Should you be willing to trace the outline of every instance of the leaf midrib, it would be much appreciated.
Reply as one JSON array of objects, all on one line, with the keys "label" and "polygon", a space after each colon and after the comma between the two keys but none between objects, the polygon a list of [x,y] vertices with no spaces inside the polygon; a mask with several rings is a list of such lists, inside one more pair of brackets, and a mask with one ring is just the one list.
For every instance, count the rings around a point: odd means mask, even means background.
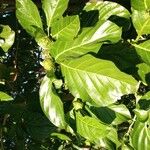
[{"label": "leaf midrib", "polygon": [[[69,69],[80,72],[89,73],[99,75],[106,78],[106,77],[109,78],[116,80],[119,80],[115,78],[108,75],[107,76],[102,74],[95,73],[90,71],[87,71],[76,68],[70,67],[69,65],[65,65],[63,62],[61,63],[60,64],[67,68],[71,68]],[[124,82],[127,80],[124,81],[120,80],[122,82],[129,84],[128,82]]]}]

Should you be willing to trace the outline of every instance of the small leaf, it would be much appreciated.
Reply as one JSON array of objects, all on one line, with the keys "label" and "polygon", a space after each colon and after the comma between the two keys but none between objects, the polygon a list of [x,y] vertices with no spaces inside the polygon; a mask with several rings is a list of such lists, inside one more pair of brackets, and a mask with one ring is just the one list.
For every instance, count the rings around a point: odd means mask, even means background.
[{"label": "small leaf", "polygon": [[53,23],[58,19],[60,19],[67,8],[68,4],[68,0],[50,0],[52,1],[48,0],[42,0],[42,7],[44,11],[46,16],[47,24],[48,28],[50,28],[52,24]]},{"label": "small leaf", "polygon": [[13,98],[7,94],[3,92],[0,91],[0,101],[9,101],[13,100]]},{"label": "small leaf", "polygon": [[133,44],[134,48],[135,46],[136,51],[143,61],[150,66],[150,40],[146,40],[148,41],[144,41],[143,43],[137,44]]},{"label": "small leaf", "polygon": [[52,35],[53,37],[60,40],[60,39],[63,40],[72,40],[77,35],[80,28],[80,23],[79,18],[76,14],[76,16],[69,16],[62,18],[61,19],[57,21],[52,24],[52,30],[51,28]]},{"label": "small leaf", "polygon": [[51,136],[55,136],[60,139],[63,140],[67,141],[71,141],[71,139],[67,136],[65,134],[57,133],[52,133]]},{"label": "small leaf", "polygon": [[30,35],[35,36],[36,27],[37,28],[41,28],[39,29],[43,30],[42,22],[37,8],[35,4],[30,0],[16,0],[16,15],[19,22],[22,26]]},{"label": "small leaf", "polygon": [[150,118],[148,121],[143,123],[138,120],[137,119],[134,125],[133,129],[131,133],[131,142],[134,148],[134,149],[139,150],[149,150],[150,148]]},{"label": "small leaf", "polygon": [[43,110],[43,111],[50,121],[56,126],[60,128],[65,129],[66,125],[65,119],[64,117],[64,113],[63,104],[60,99],[56,93],[52,83],[52,79],[47,77],[48,76],[45,76],[41,84],[40,91],[40,100],[41,106]]},{"label": "small leaf", "polygon": [[132,9],[132,21],[138,35],[137,39],[141,38],[139,37],[142,36],[144,34],[150,34],[150,16],[149,12],[145,11],[139,11]]},{"label": "small leaf", "polygon": [[121,29],[115,24],[109,21],[103,22],[102,23],[101,21],[97,23],[95,27],[85,29],[77,38],[71,41],[56,41],[53,46],[51,52],[52,56],[57,60],[55,61],[61,61],[67,58],[65,57],[75,57],[80,56],[89,52],[97,52],[99,49],[102,43],[100,42],[113,43],[114,43],[121,39]]},{"label": "small leaf", "polygon": [[150,84],[150,66],[144,63],[139,64],[137,66],[138,70],[138,74],[141,79],[141,81],[145,83],[146,85],[146,83],[149,84]]},{"label": "small leaf", "polygon": [[60,63],[63,75],[65,77],[65,81],[74,97],[79,98],[80,98],[84,101],[91,103],[96,106],[107,106],[115,102],[119,99],[121,98],[121,96],[126,94],[133,93],[136,91],[137,81],[132,77],[122,72],[111,62],[106,60],[98,59],[94,57],[91,55],[85,55],[85,56],[75,59],[71,61],[65,61]]},{"label": "small leaf", "polygon": [[140,122],[146,122],[148,120],[149,116],[149,111],[137,109],[134,109],[134,111],[136,115]]},{"label": "small leaf", "polygon": [[110,131],[110,127],[104,124],[103,124],[96,119],[88,116],[84,116],[84,118],[80,113],[76,113],[76,121],[77,133],[78,133],[86,139],[92,142],[96,142],[101,139],[107,136]]},{"label": "small leaf", "polygon": [[1,28],[2,26],[2,32],[0,34],[0,47],[5,51],[3,52],[7,52],[9,49],[13,44],[15,39],[15,32],[12,30],[11,29],[9,26],[5,25],[0,25]]},{"label": "small leaf", "polygon": [[138,102],[139,106],[140,109],[145,110],[150,110],[150,92],[148,92],[143,96],[142,96]]}]

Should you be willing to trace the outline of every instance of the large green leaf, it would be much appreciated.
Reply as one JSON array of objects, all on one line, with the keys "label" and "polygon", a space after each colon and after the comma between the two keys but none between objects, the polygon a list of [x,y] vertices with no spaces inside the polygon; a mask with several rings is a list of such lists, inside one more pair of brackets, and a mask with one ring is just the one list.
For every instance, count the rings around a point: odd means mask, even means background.
[{"label": "large green leaf", "polygon": [[61,19],[57,21],[52,24],[52,30],[51,28],[52,35],[53,37],[60,40],[60,39],[63,40],[72,40],[77,35],[80,28],[80,23],[79,18],[76,14],[76,16],[69,16],[62,18]]},{"label": "large green leaf", "polygon": [[86,139],[92,142],[97,142],[101,139],[107,136],[107,135],[110,131],[110,127],[102,123],[97,119],[87,116],[85,116],[83,117],[79,112],[77,113],[76,114],[76,123],[77,133],[78,133]]},{"label": "large green leaf", "polygon": [[116,42],[121,39],[121,28],[120,28],[115,24],[109,21],[104,22],[102,21],[101,21],[97,23],[95,27],[90,28],[86,28],[77,38],[71,41],[61,41],[59,40],[55,42],[52,48],[51,52],[52,56],[57,60],[55,61],[61,61],[67,57],[73,57],[80,56],[86,53],[91,52],[97,52],[99,49],[101,44],[98,43],[101,42]]},{"label": "large green leaf", "polygon": [[141,122],[137,119],[134,125],[133,129],[131,133],[131,142],[134,148],[134,149],[139,150],[149,150],[150,148],[150,118],[149,116],[149,120],[145,122]]},{"label": "large green leaf", "polygon": [[0,91],[0,101],[9,101],[13,100],[13,98],[7,94],[3,92]]},{"label": "large green leaf", "polygon": [[36,29],[37,28],[43,29],[42,24],[42,22],[37,8],[35,4],[30,0],[16,0],[16,15],[19,22],[22,26],[30,35],[34,36]]},{"label": "large green leaf", "polygon": [[88,12],[93,11],[93,15],[92,13],[89,17],[87,14],[84,16],[86,19],[83,18],[84,22],[84,24],[88,24],[94,21],[95,15],[94,10],[95,12],[98,11],[99,15],[98,13],[98,18],[101,20],[106,20],[110,17],[114,15],[121,17],[128,18],[130,17],[130,14],[128,10],[122,6],[116,3],[112,2],[104,1],[106,2],[100,1],[96,2],[98,3],[87,3],[85,7],[84,6],[84,11]]},{"label": "large green leaf", "polygon": [[75,59],[71,61],[67,61],[61,62],[61,66],[62,72],[65,78],[65,80],[70,90],[75,97],[80,98],[93,104],[94,105],[102,106],[106,106],[115,102],[123,95],[125,94],[134,93],[136,90],[137,81],[132,77],[122,72],[111,62],[106,60],[98,59],[94,57],[91,55],[86,55],[82,57]]},{"label": "large green leaf", "polygon": [[42,7],[44,11],[46,16],[47,24],[48,28],[51,27],[51,26],[53,22],[61,17],[62,17],[62,16],[66,9],[68,4],[68,0],[42,0]]},{"label": "large green leaf", "polygon": [[142,10],[146,10],[150,9],[150,0],[131,0],[131,6],[135,9],[141,11]]},{"label": "large green leaf", "polygon": [[133,24],[136,30],[138,35],[137,39],[139,39],[141,35],[146,34],[150,34],[150,15],[148,11],[138,11],[134,9],[132,9],[132,18]]},{"label": "large green leaf", "polygon": [[52,79],[47,77],[48,76],[45,76],[41,84],[40,91],[40,100],[41,106],[43,110],[43,111],[50,121],[56,126],[60,128],[64,128],[63,129],[67,126],[66,125],[64,117],[64,113],[63,104],[60,99],[56,93],[52,83]]},{"label": "large green leaf", "polygon": [[15,37],[15,32],[12,30],[11,29],[8,25],[0,25],[0,28],[2,28],[2,32],[0,34],[0,47],[5,51],[3,52],[7,52],[12,45],[13,45]]},{"label": "large green leaf", "polygon": [[141,58],[146,64],[150,65],[150,40],[148,40],[144,42],[139,44],[133,44],[133,45],[135,48],[138,54]]}]

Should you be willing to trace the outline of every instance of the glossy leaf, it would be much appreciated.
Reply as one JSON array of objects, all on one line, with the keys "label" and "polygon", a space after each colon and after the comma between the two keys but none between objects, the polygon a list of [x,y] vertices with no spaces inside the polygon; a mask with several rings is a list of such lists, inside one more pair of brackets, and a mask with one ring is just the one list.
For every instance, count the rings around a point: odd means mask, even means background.
[{"label": "glossy leaf", "polygon": [[134,111],[140,122],[146,122],[148,120],[149,116],[149,111],[148,110],[134,109]]},{"label": "glossy leaf", "polygon": [[42,0],[42,7],[45,13],[46,17],[47,24],[48,28],[50,28],[52,24],[53,23],[58,19],[60,19],[67,8],[68,2],[68,0]]},{"label": "glossy leaf", "polygon": [[53,46],[51,52],[51,53],[56,60],[57,61],[59,61],[65,59],[66,55],[68,57],[75,57],[80,56],[86,53],[91,52],[97,52],[99,49],[101,44],[98,43],[101,42],[111,42],[113,43],[118,41],[121,37],[121,29],[115,24],[109,21],[103,22],[101,22],[101,21],[97,23],[95,27],[91,28],[88,28],[84,30],[83,31],[77,38],[71,41],[56,41]]},{"label": "glossy leaf", "polygon": [[150,40],[148,40],[144,42],[139,44],[133,44],[134,48],[135,46],[136,51],[141,58],[146,64],[150,65]]},{"label": "glossy leaf", "polygon": [[9,101],[13,100],[13,98],[7,94],[1,91],[0,92],[0,101]]},{"label": "glossy leaf", "polygon": [[143,123],[144,122],[141,122],[138,120],[137,119],[134,125],[133,129],[131,133],[131,142],[134,148],[134,149],[139,150],[149,150],[150,148],[150,118],[148,121]]},{"label": "glossy leaf", "polygon": [[[96,22],[95,18],[96,16],[96,11],[98,11],[98,19],[102,20],[106,20],[110,18],[112,16],[116,15],[116,16],[125,18],[129,19],[130,15],[129,11],[125,8],[119,4],[112,2],[107,1],[103,2],[104,1],[99,1],[95,3],[87,3],[83,10],[87,12],[84,16],[83,20],[84,20],[83,24],[84,26],[90,24],[92,23],[90,22]],[[88,12],[91,12],[89,11],[94,12],[89,15],[88,16]]]},{"label": "glossy leaf", "polygon": [[138,74],[141,79],[141,81],[145,83],[146,85],[146,83],[149,84],[150,84],[150,66],[144,63],[139,64],[137,66],[138,70]]},{"label": "glossy leaf", "polygon": [[150,34],[150,15],[148,11],[139,11],[132,9],[132,21],[138,35],[137,39],[139,39],[141,35],[146,34]]},{"label": "glossy leaf", "polygon": [[22,26],[30,35],[34,36],[35,34],[36,28],[41,28],[39,29],[43,30],[42,22],[37,8],[35,4],[30,0],[16,0],[16,15],[19,22]]},{"label": "glossy leaf", "polygon": [[131,6],[135,9],[141,11],[142,10],[146,10],[150,9],[150,1],[148,0],[131,0]]},{"label": "glossy leaf", "polygon": [[65,121],[64,116],[63,104],[60,99],[56,93],[52,83],[52,79],[47,77],[48,76],[45,76],[41,84],[40,91],[40,100],[41,106],[43,110],[43,111],[50,121],[56,126],[60,128],[64,129],[66,125]]},{"label": "glossy leaf", "polygon": [[2,32],[0,34],[0,47],[5,51],[3,52],[7,52],[12,45],[13,45],[15,38],[15,32],[12,30],[11,29],[8,25],[0,25],[0,28],[2,28]]},{"label": "glossy leaf", "polygon": [[77,133],[84,137],[86,139],[92,142],[96,142],[101,139],[107,136],[107,135],[110,131],[110,127],[104,124],[103,124],[96,119],[88,116],[84,116],[84,118],[80,113],[76,113],[76,123]]},{"label": "glossy leaf", "polygon": [[137,83],[135,79],[129,75],[126,74],[122,72],[111,62],[106,60],[98,59],[94,57],[91,55],[86,55],[82,57],[75,59],[71,61],[65,61],[61,63],[61,66],[62,72],[65,78],[65,80],[70,90],[75,97],[80,98],[97,106],[107,106],[117,101],[118,98],[119,100],[121,96],[125,94],[133,93],[136,91],[136,87]]},{"label": "glossy leaf", "polygon": [[60,39],[63,40],[71,40],[75,37],[76,37],[80,28],[80,23],[79,18],[76,14],[76,16],[69,16],[62,18],[61,19],[57,21],[52,24],[52,30],[51,28],[52,35],[53,37],[60,40]]}]

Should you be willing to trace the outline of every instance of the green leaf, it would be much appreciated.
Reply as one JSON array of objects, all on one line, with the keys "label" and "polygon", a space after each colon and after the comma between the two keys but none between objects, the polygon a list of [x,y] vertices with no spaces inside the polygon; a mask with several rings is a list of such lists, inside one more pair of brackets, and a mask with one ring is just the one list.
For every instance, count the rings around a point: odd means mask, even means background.
[{"label": "green leaf", "polygon": [[130,118],[131,120],[131,116],[129,111],[126,107],[126,106],[122,104],[120,105],[111,105],[107,107],[95,107],[91,106],[90,109],[101,121],[106,123],[109,124],[117,125],[129,120]]},{"label": "green leaf", "polygon": [[63,40],[71,40],[75,37],[76,37],[80,28],[80,23],[79,18],[76,14],[76,16],[69,16],[62,18],[61,19],[57,21],[52,24],[52,30],[51,28],[52,35],[53,37],[60,40],[60,39]]},{"label": "green leaf", "polygon": [[[114,15],[121,17],[128,18],[130,17],[130,14],[128,10],[119,4],[112,2],[104,1],[106,2],[100,1],[99,1],[95,3],[87,3],[85,7],[84,6],[84,10],[88,12],[89,11],[98,10],[99,14],[99,17],[97,17],[101,20],[106,20],[110,17]],[[94,16],[92,18],[92,15],[90,19],[89,17],[86,22],[89,22],[89,20],[92,21],[94,17]],[[92,14],[94,15],[94,13]]]},{"label": "green leaf", "polygon": [[150,92],[148,92],[143,96],[142,96],[138,102],[139,108],[143,110],[150,110]]},{"label": "green leaf", "polygon": [[148,120],[149,116],[149,111],[138,109],[134,109],[134,111],[136,115],[140,122],[146,122]]},{"label": "green leaf", "polygon": [[36,27],[37,28],[41,28],[39,29],[43,30],[42,22],[37,8],[35,4],[30,0],[16,0],[16,15],[19,22],[22,26],[30,35],[35,36]]},{"label": "green leaf", "polygon": [[134,148],[134,149],[139,150],[149,150],[150,148],[150,118],[147,122],[143,123],[138,120],[137,119],[134,125],[133,129],[131,133],[131,142]]},{"label": "green leaf", "polygon": [[107,138],[113,142],[114,143],[115,143],[117,148],[119,148],[119,147],[121,144],[118,138],[117,130],[116,129],[112,127],[110,132],[108,133]]},{"label": "green leaf", "polygon": [[1,91],[0,92],[0,101],[9,101],[13,100],[13,98],[7,94]]},{"label": "green leaf", "polygon": [[116,117],[112,123],[112,124],[117,125],[115,124],[120,124],[131,119],[131,115],[129,111],[125,105],[121,104],[119,105],[114,105],[108,106],[109,108],[115,112],[116,116]]},{"label": "green leaf", "polygon": [[55,136],[60,139],[63,140],[67,141],[71,141],[71,139],[67,136],[65,134],[57,133],[52,133],[51,136]]},{"label": "green leaf", "polygon": [[148,41],[144,41],[143,43],[137,44],[133,44],[134,48],[135,46],[136,51],[141,58],[146,64],[150,65],[150,40],[146,40]]},{"label": "green leaf", "polygon": [[13,45],[15,38],[15,32],[12,30],[11,29],[8,25],[0,25],[0,28],[2,28],[2,32],[0,34],[0,47],[5,51],[3,52],[7,52],[12,45]]},{"label": "green leaf", "polygon": [[80,98],[97,106],[107,106],[117,101],[118,98],[119,100],[121,96],[125,94],[133,93],[136,91],[137,81],[132,77],[122,72],[111,62],[106,60],[98,59],[94,57],[91,55],[85,55],[85,56],[75,59],[71,61],[65,61],[60,63],[61,65],[62,72],[65,78],[66,84],[68,85],[69,89],[74,96],[75,97]]},{"label": "green leaf", "polygon": [[104,124],[103,124],[96,119],[88,116],[84,116],[84,118],[80,113],[76,113],[76,123],[77,133],[84,137],[86,139],[92,142],[96,142],[102,138],[106,137],[110,131],[110,127]]},{"label": "green leaf", "polygon": [[146,10],[150,9],[150,1],[148,0],[131,0],[131,6],[136,10],[143,11],[141,10]]},{"label": "green leaf", "polygon": [[137,66],[138,70],[138,74],[141,79],[141,82],[142,80],[145,84],[147,84],[145,83],[150,84],[150,66],[144,63],[139,64]]},{"label": "green leaf", "polygon": [[150,16],[149,12],[145,11],[138,11],[134,9],[132,9],[132,21],[138,35],[137,39],[139,39],[141,35],[146,34],[150,34]]},{"label": "green leaf", "polygon": [[56,93],[52,83],[52,79],[47,77],[48,76],[45,76],[41,84],[40,89],[40,100],[41,106],[43,110],[43,111],[50,121],[56,126],[60,128],[65,129],[66,125],[65,121],[64,114],[63,104],[60,99]]},{"label": "green leaf", "polygon": [[121,38],[121,29],[115,24],[109,21],[103,22],[101,22],[101,21],[97,23],[95,27],[90,28],[86,28],[77,38],[71,41],[61,41],[59,40],[55,42],[52,48],[51,52],[52,56],[57,60],[55,61],[61,61],[67,57],[75,57],[80,56],[89,52],[97,52],[99,49],[102,43],[100,42],[111,42],[113,43],[119,41]]},{"label": "green leaf", "polygon": [[68,0],[50,0],[52,1],[48,0],[42,0],[42,7],[44,11],[46,16],[47,24],[47,25],[49,29],[54,22],[55,21],[58,19],[60,19],[67,8],[68,4]]}]

